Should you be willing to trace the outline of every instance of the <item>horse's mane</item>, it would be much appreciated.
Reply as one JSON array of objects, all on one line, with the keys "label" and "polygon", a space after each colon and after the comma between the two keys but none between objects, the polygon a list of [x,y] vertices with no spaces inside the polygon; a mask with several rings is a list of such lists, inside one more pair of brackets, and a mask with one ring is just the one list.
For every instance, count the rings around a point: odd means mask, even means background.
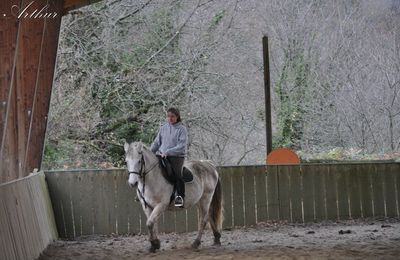
[{"label": "horse's mane", "polygon": [[144,150],[150,154],[151,155],[155,157],[154,153],[150,150],[150,149],[144,142],[140,141],[137,141],[132,143],[135,147],[136,146],[140,145],[142,148],[142,150]]}]

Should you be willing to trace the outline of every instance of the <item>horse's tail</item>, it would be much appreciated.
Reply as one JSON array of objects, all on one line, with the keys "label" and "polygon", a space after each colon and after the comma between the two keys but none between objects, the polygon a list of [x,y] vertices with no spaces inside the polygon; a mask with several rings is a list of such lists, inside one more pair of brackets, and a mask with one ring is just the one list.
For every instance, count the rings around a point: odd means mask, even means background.
[{"label": "horse's tail", "polygon": [[221,184],[219,178],[212,198],[212,199],[209,212],[210,216],[210,217],[215,224],[219,232],[222,228],[223,216],[223,202],[222,189]]}]

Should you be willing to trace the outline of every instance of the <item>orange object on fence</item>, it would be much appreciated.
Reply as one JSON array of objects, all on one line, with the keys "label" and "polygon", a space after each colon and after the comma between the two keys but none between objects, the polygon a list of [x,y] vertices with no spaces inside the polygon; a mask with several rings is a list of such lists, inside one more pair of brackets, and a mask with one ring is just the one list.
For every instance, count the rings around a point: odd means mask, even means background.
[{"label": "orange object on fence", "polygon": [[291,150],[287,148],[279,148],[272,150],[267,156],[266,161],[267,165],[282,164],[300,164],[300,160],[296,153]]}]

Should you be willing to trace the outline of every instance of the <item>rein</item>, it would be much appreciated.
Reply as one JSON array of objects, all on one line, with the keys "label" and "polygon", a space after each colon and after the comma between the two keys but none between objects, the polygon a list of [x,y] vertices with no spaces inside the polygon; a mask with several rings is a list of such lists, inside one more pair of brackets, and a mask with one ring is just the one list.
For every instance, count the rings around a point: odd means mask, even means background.
[{"label": "rein", "polygon": [[158,162],[157,160],[146,172],[145,166],[145,162],[143,154],[142,153],[141,162],[141,167],[139,172],[133,171],[128,171],[128,177],[130,173],[131,174],[135,174],[139,176],[139,177],[143,179],[143,194],[140,190],[138,186],[137,192],[138,190],[139,195],[143,201],[146,209],[148,207],[153,210],[153,207],[146,201],[144,196],[145,194],[145,176],[150,172],[157,166]]}]

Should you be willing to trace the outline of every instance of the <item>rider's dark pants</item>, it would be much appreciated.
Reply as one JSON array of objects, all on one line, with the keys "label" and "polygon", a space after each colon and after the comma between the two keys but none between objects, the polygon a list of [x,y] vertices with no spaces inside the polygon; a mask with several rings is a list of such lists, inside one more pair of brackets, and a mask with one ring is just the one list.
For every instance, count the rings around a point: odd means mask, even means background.
[{"label": "rider's dark pants", "polygon": [[169,156],[167,157],[169,161],[170,162],[176,177],[177,185],[176,190],[177,188],[177,194],[183,198],[184,198],[185,192],[185,187],[184,182],[182,178],[182,173],[184,161],[185,158],[183,157]]}]

